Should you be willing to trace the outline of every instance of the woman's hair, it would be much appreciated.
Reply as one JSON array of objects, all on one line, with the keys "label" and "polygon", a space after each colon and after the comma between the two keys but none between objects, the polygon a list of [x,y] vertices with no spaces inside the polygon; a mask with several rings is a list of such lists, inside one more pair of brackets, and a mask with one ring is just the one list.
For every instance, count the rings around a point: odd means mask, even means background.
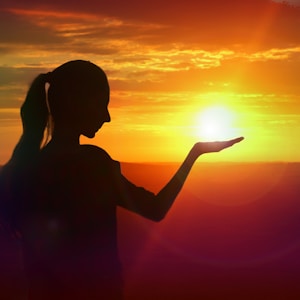
[{"label": "woman's hair", "polygon": [[23,132],[21,137],[13,152],[12,159],[16,164],[21,160],[28,158],[29,160],[32,155],[39,153],[40,147],[43,140],[45,128],[47,127],[49,115],[46,98],[46,94],[45,85],[47,81],[47,74],[40,74],[35,78],[30,87],[28,91],[27,95],[23,104],[20,111],[23,129]]}]

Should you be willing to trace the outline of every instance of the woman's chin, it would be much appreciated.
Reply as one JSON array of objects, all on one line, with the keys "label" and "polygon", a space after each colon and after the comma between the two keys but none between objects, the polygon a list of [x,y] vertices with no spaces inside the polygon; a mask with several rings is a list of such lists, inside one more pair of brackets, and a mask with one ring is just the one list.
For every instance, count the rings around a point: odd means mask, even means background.
[{"label": "woman's chin", "polygon": [[95,131],[91,132],[83,132],[82,135],[88,138],[94,138],[96,133]]},{"label": "woman's chin", "polygon": [[82,135],[83,135],[88,138],[94,138],[97,132],[100,130],[101,126],[96,128],[95,127],[93,128],[88,129],[88,127],[86,130],[82,131]]}]

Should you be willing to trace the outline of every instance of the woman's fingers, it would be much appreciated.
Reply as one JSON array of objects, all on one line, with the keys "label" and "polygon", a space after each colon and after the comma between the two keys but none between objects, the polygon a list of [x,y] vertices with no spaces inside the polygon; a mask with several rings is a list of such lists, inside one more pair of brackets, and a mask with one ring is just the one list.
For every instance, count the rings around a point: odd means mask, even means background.
[{"label": "woman's fingers", "polygon": [[242,141],[245,138],[241,137],[239,137],[237,138],[225,141],[206,142],[200,142],[195,145],[196,147],[196,149],[195,149],[198,153],[198,155],[204,154],[205,153],[218,152],[226,148],[230,147],[235,144]]},{"label": "woman's fingers", "polygon": [[237,143],[241,142],[244,138],[245,137],[240,137],[226,141],[220,142],[223,143],[224,143],[225,148],[229,147]]}]

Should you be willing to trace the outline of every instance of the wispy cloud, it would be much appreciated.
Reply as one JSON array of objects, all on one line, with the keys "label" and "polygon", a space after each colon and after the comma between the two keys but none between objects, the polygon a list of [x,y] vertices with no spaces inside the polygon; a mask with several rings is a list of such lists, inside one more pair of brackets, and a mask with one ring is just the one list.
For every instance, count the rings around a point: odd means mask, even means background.
[{"label": "wispy cloud", "polygon": [[298,0],[272,0],[275,2],[288,4],[292,6],[300,6],[300,1]]}]

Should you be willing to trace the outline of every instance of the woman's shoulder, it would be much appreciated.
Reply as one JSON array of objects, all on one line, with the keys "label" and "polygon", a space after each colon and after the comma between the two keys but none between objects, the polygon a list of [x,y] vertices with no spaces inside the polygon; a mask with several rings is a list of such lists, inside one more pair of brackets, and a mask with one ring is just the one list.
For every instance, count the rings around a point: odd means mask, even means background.
[{"label": "woman's shoulder", "polygon": [[84,145],[80,145],[80,152],[84,155],[90,155],[98,157],[107,159],[111,159],[110,155],[103,149],[97,146],[89,144],[82,144]]},{"label": "woman's shoulder", "polygon": [[92,161],[96,164],[99,163],[104,164],[102,163],[116,164],[118,165],[119,163],[111,158],[111,156],[103,149],[97,146],[88,144],[85,144],[80,146],[80,152],[87,160]]}]

